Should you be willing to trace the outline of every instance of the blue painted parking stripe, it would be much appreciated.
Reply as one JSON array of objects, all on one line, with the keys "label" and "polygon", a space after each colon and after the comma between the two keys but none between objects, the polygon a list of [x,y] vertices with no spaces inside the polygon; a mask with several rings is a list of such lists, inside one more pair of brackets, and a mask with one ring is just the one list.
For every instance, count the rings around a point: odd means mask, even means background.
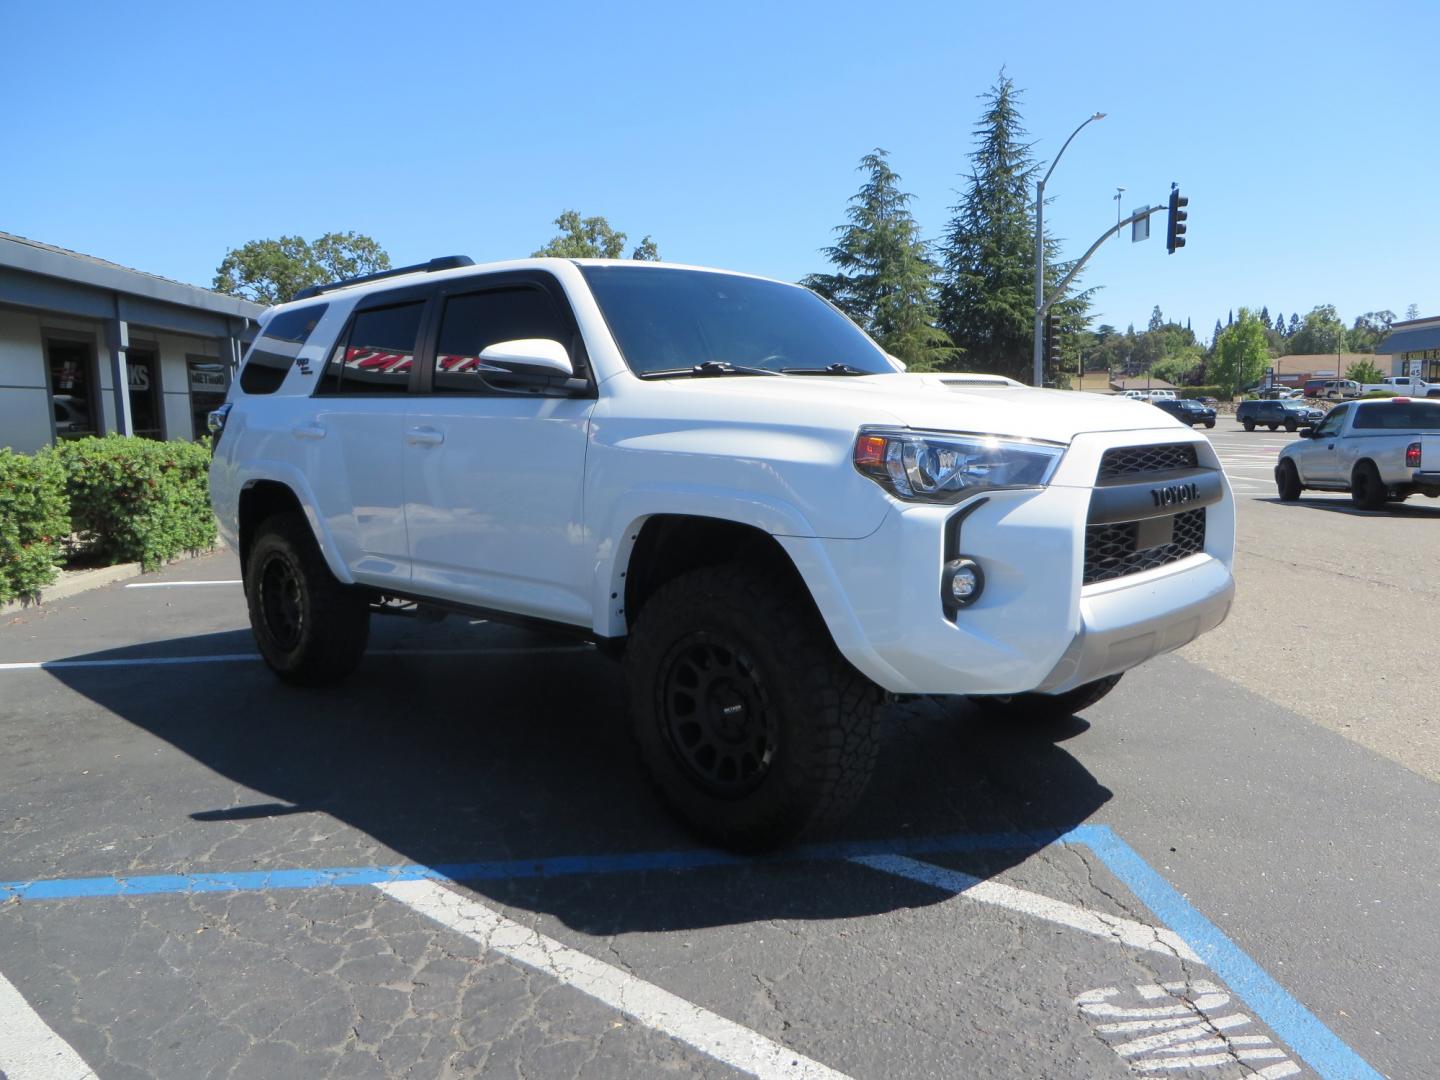
[{"label": "blue painted parking stripe", "polygon": [[1380,1075],[1186,900],[1106,825],[1082,825],[1066,830],[892,838],[885,840],[808,844],[771,856],[743,857],[705,848],[607,855],[451,863],[190,874],[115,876],[0,882],[0,900],[40,901],[85,898],[360,886],[414,880],[478,881],[512,880],[650,871],[681,871],[720,867],[846,860],[873,855],[912,855],[1037,849],[1054,844],[1087,846],[1169,929],[1181,937],[1324,1080],[1382,1080]]},{"label": "blue painted parking stripe", "polygon": [[1305,1061],[1325,1080],[1382,1080],[1382,1076],[1288,992],[1154,870],[1128,844],[1106,826],[1085,826],[1085,843],[1105,864],[1166,926],[1183,938],[1218,976]]},{"label": "blue painted parking stripe", "polygon": [[593,856],[562,856],[554,858],[371,867],[342,867],[167,875],[108,876],[22,881],[0,881],[0,898],[31,901],[126,896],[355,886],[394,881],[431,879],[458,881],[504,880],[634,872],[653,870],[691,870],[715,867],[825,860],[841,861],[864,855],[1014,850],[1081,841],[1088,825],[1077,830],[1024,833],[971,834],[805,845],[772,856],[744,857],[706,848]]}]

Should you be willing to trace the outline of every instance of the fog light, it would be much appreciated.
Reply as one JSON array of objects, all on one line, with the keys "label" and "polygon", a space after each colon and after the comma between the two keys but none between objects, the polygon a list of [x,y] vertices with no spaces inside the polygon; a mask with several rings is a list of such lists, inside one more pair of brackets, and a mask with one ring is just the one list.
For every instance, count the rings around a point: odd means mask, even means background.
[{"label": "fog light", "polygon": [[948,612],[971,605],[980,597],[984,587],[984,575],[978,563],[971,559],[962,557],[946,563],[942,577],[942,602]]}]

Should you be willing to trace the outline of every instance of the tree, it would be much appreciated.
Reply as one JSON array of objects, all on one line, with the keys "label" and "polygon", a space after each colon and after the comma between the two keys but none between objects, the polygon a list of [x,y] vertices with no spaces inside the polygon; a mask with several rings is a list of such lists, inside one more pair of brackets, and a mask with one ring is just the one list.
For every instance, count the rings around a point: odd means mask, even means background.
[{"label": "tree", "polygon": [[[533,257],[584,258],[599,258],[618,259],[623,257],[626,234],[613,229],[604,216],[583,218],[575,210],[565,210],[552,222],[562,231],[542,248],[533,253]],[[645,261],[655,261],[659,259],[658,247],[648,234],[633,250],[630,258]]]},{"label": "tree", "polygon": [[1147,329],[1152,332],[1160,330],[1165,324],[1161,309],[1158,305],[1153,307],[1152,312]]},{"label": "tree", "polygon": [[1290,340],[1290,351],[1296,354],[1312,354],[1341,353],[1346,350],[1347,336],[1345,327],[1333,305],[1318,305],[1305,316],[1297,333]]},{"label": "tree", "polygon": [[1223,329],[1221,322],[1217,317],[1215,327],[1212,335],[1211,344],[1212,350],[1218,342]]},{"label": "tree", "polygon": [[1238,394],[1244,388],[1258,382],[1264,373],[1269,360],[1264,331],[1258,318],[1249,309],[1241,307],[1238,319],[1222,332],[1216,344],[1214,357],[1209,365],[1208,376],[1214,384]]},{"label": "tree", "polygon": [[932,370],[958,357],[959,353],[946,333],[935,326],[935,269],[908,205],[913,196],[900,190],[900,177],[888,166],[886,151],[878,148],[862,158],[858,170],[868,175],[846,212],[850,223],[836,227],[837,244],[821,250],[836,268],[837,273],[808,275],[801,283],[826,297],[876,338],[880,345],[915,370]]},{"label": "tree", "polygon": [[1418,306],[1412,303],[1406,307],[1406,321],[1413,320],[1420,318],[1420,312]]},{"label": "tree", "polygon": [[1274,332],[1278,335],[1284,336],[1286,329],[1283,313],[1277,313],[1274,324]]},{"label": "tree", "polygon": [[[1292,338],[1299,332],[1300,326],[1300,320],[1298,314],[1292,313],[1289,320],[1286,333],[1288,338]],[[1292,352],[1298,351],[1292,348]]]},{"label": "tree", "polygon": [[1350,364],[1345,373],[1344,378],[1354,380],[1362,384],[1379,384],[1386,376],[1372,360],[1362,360]]},{"label": "tree", "polygon": [[390,261],[387,253],[369,236],[352,232],[325,234],[312,243],[298,236],[283,236],[278,239],[254,240],[227,252],[216,272],[212,286],[216,291],[267,305],[288,302],[303,288],[390,269]]},{"label": "tree", "polygon": [[1388,310],[1369,312],[1357,317],[1349,334],[1352,352],[1374,353],[1378,345],[1389,333],[1392,325],[1396,319],[1395,314]]},{"label": "tree", "polygon": [[[954,206],[941,247],[940,325],[965,353],[967,368],[1003,373],[1030,382],[1033,333],[1035,260],[1032,191],[1037,165],[1030,152],[1018,109],[1019,92],[1002,70],[996,85],[980,96],[985,108],[973,133],[976,143],[967,182],[960,204]],[[1088,321],[1090,291],[1073,292],[1053,305],[1063,333],[1081,329]],[[1069,267],[1057,262],[1058,243],[1046,236],[1046,290],[1052,292]]]}]

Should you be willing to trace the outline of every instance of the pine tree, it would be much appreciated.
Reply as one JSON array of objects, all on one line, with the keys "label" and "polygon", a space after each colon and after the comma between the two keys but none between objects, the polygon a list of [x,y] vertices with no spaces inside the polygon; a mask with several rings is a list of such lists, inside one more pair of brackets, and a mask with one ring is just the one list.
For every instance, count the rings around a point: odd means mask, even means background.
[{"label": "pine tree", "polygon": [[836,273],[810,275],[801,283],[825,296],[876,338],[883,348],[906,363],[912,370],[932,370],[959,356],[948,335],[936,327],[935,270],[908,205],[913,197],[899,189],[900,177],[889,167],[885,150],[877,149],[863,157],[858,170],[869,174],[847,211],[850,224],[837,226],[838,242],[822,251],[837,269]]},{"label": "pine tree", "polygon": [[1282,313],[1277,312],[1274,323],[1274,331],[1278,334],[1283,336],[1285,333],[1285,321]]},{"label": "pine tree", "polygon": [[1234,313],[1232,308],[1229,314],[1227,322],[1227,327],[1234,324]]},{"label": "pine tree", "polygon": [[1158,305],[1154,305],[1147,329],[1152,332],[1160,330],[1165,324],[1161,309]]},{"label": "pine tree", "polygon": [[[940,325],[966,354],[965,367],[975,370],[995,371],[1030,382],[1033,337],[1035,253],[1032,196],[1037,165],[1030,151],[1018,108],[1019,91],[1002,71],[995,85],[980,97],[985,106],[973,134],[976,142],[967,183],[961,202],[954,207],[941,248]],[[1052,305],[1064,333],[1088,324],[1089,292],[1072,290],[1069,297]],[[1046,289],[1052,291],[1069,267],[1057,263],[1058,243],[1046,236]]]},{"label": "pine tree", "polygon": [[1221,321],[1217,318],[1212,338],[1212,348],[1215,341],[1218,341],[1223,329]]},{"label": "pine tree", "polygon": [[1301,321],[1297,313],[1292,313],[1287,326],[1286,337],[1292,337],[1299,332],[1301,325]]},{"label": "pine tree", "polygon": [[1261,322],[1266,329],[1270,328],[1271,323],[1268,311],[1268,305],[1263,305],[1259,317]]}]

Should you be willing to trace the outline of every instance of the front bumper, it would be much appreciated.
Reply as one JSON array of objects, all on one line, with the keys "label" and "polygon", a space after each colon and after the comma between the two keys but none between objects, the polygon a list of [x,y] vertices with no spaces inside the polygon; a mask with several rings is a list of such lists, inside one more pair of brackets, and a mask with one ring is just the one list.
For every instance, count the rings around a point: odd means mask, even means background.
[{"label": "front bumper", "polygon": [[[1085,485],[1054,482],[1044,490],[990,493],[964,517],[954,549],[947,548],[946,525],[961,507],[896,505],[876,532],[861,540],[779,537],[805,578],[838,647],[850,662],[883,688],[895,693],[1000,695],[1034,691],[1058,693],[1134,666],[1154,656],[1178,648],[1224,621],[1233,597],[1234,509],[1228,485],[1207,512],[1204,549],[1170,564],[1089,585],[1082,585],[1096,451],[1087,466],[1069,470],[1069,479],[1084,477]],[[945,558],[957,554],[977,560],[984,571],[986,586],[978,601],[947,618],[940,601],[940,579]],[[1142,438],[1109,435],[1099,446],[1181,441],[1185,436],[1171,427]],[[1196,450],[1204,466],[1219,468],[1207,441]]]}]

